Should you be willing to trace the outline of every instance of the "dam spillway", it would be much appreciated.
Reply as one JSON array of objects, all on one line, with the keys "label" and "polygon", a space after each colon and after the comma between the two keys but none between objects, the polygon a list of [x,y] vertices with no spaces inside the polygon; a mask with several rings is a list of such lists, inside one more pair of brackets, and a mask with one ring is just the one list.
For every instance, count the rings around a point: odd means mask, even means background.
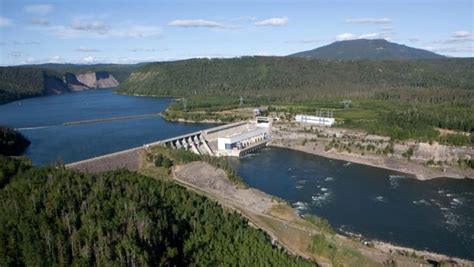
[{"label": "dam spillway", "polygon": [[[66,165],[66,168],[89,172],[101,172],[125,168],[132,171],[138,170],[140,166],[140,156],[153,146],[163,146],[172,149],[182,149],[187,150],[199,155],[218,156],[228,156],[239,157],[255,151],[266,146],[271,139],[271,120],[264,118],[254,120],[232,123],[169,138],[162,140],[146,144],[142,146],[71,163]],[[219,150],[219,143],[224,148]]]},{"label": "dam spillway", "polygon": [[183,149],[188,150],[200,155],[219,156],[230,156],[239,157],[264,147],[271,139],[270,131],[271,129],[271,119],[260,117],[254,120],[240,122],[228,124],[204,130],[167,139],[146,145],[146,146],[159,145],[165,146],[172,149]]}]

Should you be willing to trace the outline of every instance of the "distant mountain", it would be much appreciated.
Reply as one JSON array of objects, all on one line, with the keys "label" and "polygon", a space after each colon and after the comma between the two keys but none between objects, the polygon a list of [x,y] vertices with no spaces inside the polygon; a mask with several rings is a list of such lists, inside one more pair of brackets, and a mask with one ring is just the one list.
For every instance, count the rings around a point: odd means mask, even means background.
[{"label": "distant mountain", "polygon": [[297,53],[289,55],[295,57],[300,57],[312,59],[345,60],[362,60],[366,59],[371,60],[399,60],[422,59],[435,59],[446,58],[446,57],[426,50],[414,48],[396,43],[389,42],[383,39],[367,40],[369,39],[360,39],[356,40],[340,41],[311,50]]}]

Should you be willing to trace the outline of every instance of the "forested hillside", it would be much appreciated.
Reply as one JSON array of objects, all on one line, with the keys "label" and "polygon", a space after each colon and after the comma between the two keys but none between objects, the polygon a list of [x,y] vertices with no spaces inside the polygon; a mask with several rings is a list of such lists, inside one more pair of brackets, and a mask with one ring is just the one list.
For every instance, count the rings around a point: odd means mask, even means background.
[{"label": "forested hillside", "polygon": [[54,91],[59,92],[64,92],[68,90],[66,85],[62,81],[61,75],[55,72],[38,68],[24,67],[0,67],[0,104],[20,99],[25,98],[43,95]]},{"label": "forested hillside", "polygon": [[10,156],[15,155],[19,155],[30,145],[30,141],[19,132],[13,129],[1,126],[0,127],[0,155],[5,155]]},{"label": "forested hillside", "polygon": [[272,246],[268,237],[262,232],[251,227],[239,215],[223,210],[218,204],[170,182],[156,180],[126,171],[111,172],[99,175],[81,174],[60,168],[33,168],[27,171],[23,168],[17,167],[22,173],[13,178],[0,192],[0,266],[32,265],[39,266],[73,265],[102,266],[142,266],[146,265],[169,266],[294,266],[311,265],[308,262],[288,255],[282,250]]},{"label": "forested hillside", "polygon": [[[393,98],[405,97],[406,92],[426,101],[435,101],[439,99],[464,100],[468,97],[474,97],[474,65],[474,59],[455,59],[412,61],[330,61],[283,57],[245,57],[229,59],[194,59],[181,61],[153,63],[144,66],[133,72],[128,80],[120,86],[120,91],[128,93],[165,96],[189,96],[198,95],[259,97],[272,100],[284,100],[288,102],[304,101],[325,96],[338,97],[336,96],[371,97],[381,93]],[[454,89],[457,93],[453,94]]]}]

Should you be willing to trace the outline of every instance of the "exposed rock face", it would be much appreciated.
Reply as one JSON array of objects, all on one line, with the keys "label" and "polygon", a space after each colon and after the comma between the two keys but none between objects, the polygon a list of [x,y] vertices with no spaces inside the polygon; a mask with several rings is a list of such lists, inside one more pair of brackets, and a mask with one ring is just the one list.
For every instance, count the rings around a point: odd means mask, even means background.
[{"label": "exposed rock face", "polygon": [[107,88],[116,87],[120,84],[119,83],[110,73],[106,72],[96,72],[96,84],[97,88]]},{"label": "exposed rock face", "polygon": [[67,86],[70,91],[81,91],[100,88],[106,88],[117,87],[119,84],[117,80],[108,72],[99,71],[101,72],[90,72],[78,74],[66,73],[64,77],[64,82]]},{"label": "exposed rock face", "polygon": [[66,73],[64,77],[64,81],[67,85],[68,89],[72,91],[82,91],[90,89],[88,86],[80,82],[77,78],[75,74],[71,73]]},{"label": "exposed rock face", "polygon": [[119,83],[116,80],[110,73],[106,72],[87,72],[89,73],[84,73],[76,75],[77,80],[81,83],[85,85],[90,88],[104,88],[117,87]]}]

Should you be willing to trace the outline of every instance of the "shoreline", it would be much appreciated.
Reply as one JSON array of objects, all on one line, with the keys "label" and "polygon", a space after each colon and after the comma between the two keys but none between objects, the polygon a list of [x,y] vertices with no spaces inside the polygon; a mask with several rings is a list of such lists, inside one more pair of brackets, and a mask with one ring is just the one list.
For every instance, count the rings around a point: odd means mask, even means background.
[{"label": "shoreline", "polygon": [[[271,212],[277,207],[285,204],[275,199],[273,195],[264,192],[258,189],[251,187],[244,189],[239,189],[229,182],[222,183],[210,182],[206,182],[200,177],[205,176],[199,168],[194,168],[190,166],[205,166],[209,164],[198,161],[177,166],[173,169],[172,176],[174,180],[183,185],[192,189],[196,189],[208,197],[213,199],[230,208],[240,210],[241,215],[269,234],[274,239],[282,244],[290,254],[295,254],[307,258],[311,258],[315,256],[304,249],[297,249],[297,246],[286,237],[277,232],[261,221],[256,219],[256,215],[271,218],[289,227],[296,227],[304,233],[312,235],[317,234],[321,234],[321,229],[314,228],[314,226],[305,227],[301,223],[303,219],[292,206],[285,206],[286,211],[284,216],[278,213]],[[358,251],[372,260],[382,262],[381,257],[385,260],[393,258],[403,266],[417,266],[423,263],[419,261],[432,260],[443,262],[453,262],[458,266],[469,266],[473,262],[470,260],[435,252],[407,247],[385,241],[368,238],[360,235],[355,239],[351,238],[351,235],[346,233],[336,233],[335,238],[345,245]],[[227,175],[220,169],[211,167],[207,169],[207,174],[214,178],[218,177],[228,181]],[[323,260],[320,256],[315,260]],[[186,174],[181,173],[187,169]]]},{"label": "shoreline", "polygon": [[228,124],[225,122],[223,122],[219,120],[213,120],[205,119],[201,121],[190,120],[181,118],[174,119],[170,119],[163,115],[163,112],[160,112],[159,115],[162,118],[166,121],[169,122],[185,123],[196,124]]},{"label": "shoreline", "polygon": [[[331,159],[345,161],[358,164],[390,170],[407,174],[418,180],[422,181],[440,178],[459,179],[474,179],[474,177],[467,176],[463,176],[457,173],[451,172],[442,172],[434,170],[430,168],[414,162],[403,161],[396,159],[378,157],[380,158],[372,158],[350,155],[341,153],[327,152],[316,149],[309,149],[313,147],[297,145],[287,145],[280,143],[275,143],[276,140],[281,141],[279,138],[268,143],[268,147],[273,147],[289,149],[309,154],[320,156]],[[386,164],[388,160],[390,163]]]}]

